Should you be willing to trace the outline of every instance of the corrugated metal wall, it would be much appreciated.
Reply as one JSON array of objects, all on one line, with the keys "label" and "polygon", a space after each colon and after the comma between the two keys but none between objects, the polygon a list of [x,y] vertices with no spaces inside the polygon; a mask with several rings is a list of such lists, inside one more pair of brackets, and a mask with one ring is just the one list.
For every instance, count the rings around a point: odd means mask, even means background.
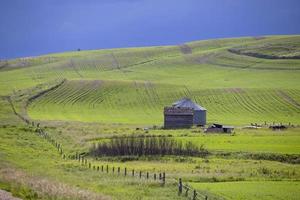
[{"label": "corrugated metal wall", "polygon": [[199,125],[203,126],[206,125],[206,110],[195,110],[194,113],[194,117],[193,121],[194,125]]}]

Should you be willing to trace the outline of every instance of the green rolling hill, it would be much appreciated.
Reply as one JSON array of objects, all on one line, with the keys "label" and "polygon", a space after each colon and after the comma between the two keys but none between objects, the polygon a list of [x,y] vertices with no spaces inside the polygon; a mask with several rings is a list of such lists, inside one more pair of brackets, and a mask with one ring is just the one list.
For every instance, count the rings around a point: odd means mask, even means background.
[{"label": "green rolling hill", "polygon": [[[239,125],[265,121],[272,122],[297,123],[299,119],[300,83],[300,59],[296,59],[299,53],[300,36],[266,36],[268,37],[250,38],[224,39],[193,42],[175,46],[83,51],[44,55],[39,57],[23,58],[2,62],[0,75],[1,85],[1,94],[5,95],[27,87],[49,82],[53,80],[66,78],[67,82],[57,89],[39,97],[28,106],[28,115],[34,119],[47,120],[70,120],[90,122],[148,124],[162,125],[162,108],[183,97],[190,97],[208,109],[208,121]],[[284,58],[270,58],[267,56],[284,56]]]},{"label": "green rolling hill", "polygon": [[[283,35],[278,36],[250,37],[196,41],[174,46],[77,51],[0,61],[0,189],[5,189],[24,199],[96,199],[187,199],[177,194],[177,184],[174,179],[182,178],[184,182],[213,199],[296,199],[299,194],[300,170],[299,166],[300,144],[299,126],[300,118],[300,35]],[[190,144],[206,149],[209,153],[209,157],[182,157],[174,155],[161,156],[123,157],[94,157],[88,153],[92,146],[120,136],[129,137],[159,137],[166,136],[180,142],[184,145]],[[183,97],[189,97],[207,109],[207,123],[220,123],[237,126],[234,134],[205,134],[201,128],[166,130],[158,128],[163,124],[163,107]],[[280,132],[274,132],[266,126],[260,129],[250,130],[240,127],[254,123],[266,123],[290,123],[296,126]],[[163,188],[156,182],[138,178],[138,170],[152,174],[167,172],[167,183]],[[129,175],[134,168],[136,177],[116,176],[116,171],[107,173],[97,171],[95,167],[108,165],[110,171],[115,167],[127,168]],[[37,134],[37,122],[49,134],[54,141],[62,145],[66,157],[62,159],[54,144]],[[79,154],[86,157],[94,168],[89,168],[73,158]],[[35,124],[27,125],[20,119],[24,117]]]}]

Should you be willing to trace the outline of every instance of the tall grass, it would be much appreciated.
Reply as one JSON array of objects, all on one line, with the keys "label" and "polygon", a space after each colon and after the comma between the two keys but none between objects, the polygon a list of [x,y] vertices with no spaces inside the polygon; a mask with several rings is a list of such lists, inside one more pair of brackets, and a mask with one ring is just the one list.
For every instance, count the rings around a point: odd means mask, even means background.
[{"label": "tall grass", "polygon": [[166,155],[175,155],[198,156],[203,157],[207,156],[209,152],[201,145],[196,145],[191,142],[184,144],[180,141],[175,140],[169,137],[136,137],[132,136],[130,137],[116,137],[106,142],[99,143],[93,146],[90,151],[91,155],[96,156],[116,156],[131,155],[136,156],[159,155],[163,156]]},{"label": "tall grass", "polygon": [[27,199],[42,199],[73,200],[83,200],[87,199],[94,200],[107,200],[112,198],[102,195],[89,191],[75,187],[64,184],[59,182],[51,181],[45,178],[41,178],[30,176],[26,174],[22,171],[11,168],[0,168],[0,183],[9,183],[6,189],[10,191],[15,195],[22,198]]}]

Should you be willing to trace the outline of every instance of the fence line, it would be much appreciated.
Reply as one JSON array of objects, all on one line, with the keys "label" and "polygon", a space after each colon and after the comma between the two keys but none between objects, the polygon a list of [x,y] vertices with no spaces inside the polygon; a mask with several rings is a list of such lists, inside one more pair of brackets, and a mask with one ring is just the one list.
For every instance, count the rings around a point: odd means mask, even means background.
[{"label": "fence line", "polygon": [[[15,115],[17,116],[29,126],[36,127],[36,131],[37,135],[43,138],[55,147],[63,159],[68,159],[78,161],[79,164],[83,166],[87,167],[90,169],[100,171],[100,166],[98,165],[96,166],[89,162],[88,161],[85,157],[80,155],[76,152],[74,160],[73,156],[66,156],[66,155],[63,150],[62,145],[59,143],[40,127],[40,123],[36,123],[33,121],[30,122],[30,120],[22,116],[21,114],[17,113],[12,102],[11,98],[9,96],[8,100],[12,108]],[[184,185],[181,178],[179,178],[178,187],[178,195],[182,195],[183,191],[183,189],[185,189],[185,193],[184,194],[187,198],[191,198],[193,200],[200,200],[200,198],[205,199],[203,200],[208,200],[208,196],[204,195],[187,185]],[[153,173],[153,180],[155,181],[159,181],[163,187],[166,183],[166,173],[164,172],[160,172],[157,179],[157,173]],[[139,179],[145,178],[146,180],[150,180],[150,173],[146,171],[146,175],[143,176],[143,172],[139,170],[139,176],[138,174]],[[117,167],[117,175],[121,175],[122,171],[121,167]],[[128,175],[127,167],[124,167],[124,176]],[[112,166],[111,171],[114,175],[115,173],[115,166]],[[135,169],[132,169],[132,177],[136,177],[135,174]],[[106,173],[109,173],[109,165],[106,165]],[[104,165],[101,165],[101,172],[105,173],[104,172]],[[192,196],[189,196],[189,191],[193,191]],[[177,184],[177,179],[176,182]]]},{"label": "fence line", "polygon": [[[203,194],[202,194],[186,184],[184,184],[183,185],[182,180],[183,179],[179,178],[178,183],[178,195],[180,196],[182,195],[193,200],[200,200],[205,199],[203,200],[208,200],[208,196]],[[192,191],[191,192],[191,193],[188,192]],[[184,190],[186,191],[183,191]]]},{"label": "fence line", "polygon": [[[39,127],[40,123],[36,123],[37,127],[36,131],[39,136],[45,139],[53,145],[57,150],[62,157],[64,159],[68,159],[75,160],[83,166],[89,169],[100,171],[100,166],[101,166],[101,172],[108,173],[116,174],[115,171],[116,167],[115,166],[111,166],[107,164],[105,165],[93,165],[92,162],[88,161],[85,157],[80,155],[76,152],[75,157],[73,156],[66,156],[66,155],[63,150],[62,145],[53,139],[51,137],[49,134]],[[138,176],[135,176],[136,169],[132,169],[132,177],[137,177],[141,179],[143,178],[147,180],[151,180],[149,171],[144,172],[142,171],[138,171]],[[166,173],[164,171],[163,173],[159,173],[159,179],[156,179],[156,173],[153,173],[153,180],[156,181],[160,182],[163,187],[165,184],[166,177]],[[129,168],[125,167],[123,168],[124,172],[124,176],[128,176],[128,169]],[[121,174],[122,168],[121,167],[117,167],[118,171],[117,174],[119,175]],[[34,123],[30,123],[30,124],[34,126]]]},{"label": "fence line", "polygon": [[[104,165],[94,165],[90,162],[83,156],[76,152],[75,157],[69,156],[68,157],[65,155],[61,144],[57,142],[53,139],[51,137],[48,133],[43,131],[39,126],[40,124],[38,123],[36,124],[37,128],[36,130],[39,135],[44,138],[54,146],[56,147],[58,151],[62,156],[63,160],[68,158],[72,160],[78,161],[81,165],[93,170],[94,171],[100,171],[100,168],[102,173],[110,173],[119,175],[123,174],[125,177],[130,175],[128,175],[128,171],[129,171],[127,167],[124,167],[122,172],[122,168],[119,166],[116,168],[115,166],[111,166],[111,168],[108,164]],[[179,178],[178,183],[178,195],[180,196],[184,196],[191,199],[192,200],[208,200],[208,196],[203,194],[196,190],[186,184],[183,184],[181,178]],[[151,180],[149,172],[136,171],[135,169],[131,169],[131,178],[132,177],[136,177],[140,179],[149,180]],[[165,172],[162,172],[158,173],[153,173],[153,181],[159,181],[162,187],[166,184],[166,174]],[[115,174],[115,168],[118,171]],[[177,184],[177,179],[172,179],[175,180]],[[34,125],[34,123],[31,124]],[[192,193],[189,192],[191,191]]]}]

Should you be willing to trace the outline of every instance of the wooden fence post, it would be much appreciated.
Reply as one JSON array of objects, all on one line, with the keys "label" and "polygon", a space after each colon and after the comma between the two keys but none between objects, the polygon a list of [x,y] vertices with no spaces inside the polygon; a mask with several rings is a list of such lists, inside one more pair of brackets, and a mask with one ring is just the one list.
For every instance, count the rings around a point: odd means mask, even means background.
[{"label": "wooden fence post", "polygon": [[134,176],[134,172],[135,173],[133,168],[132,172],[132,176]]},{"label": "wooden fence post", "polygon": [[99,166],[97,166],[97,171],[99,171]]},{"label": "wooden fence post", "polygon": [[194,190],[193,195],[193,200],[196,200],[197,194],[196,190]]},{"label": "wooden fence post", "polygon": [[103,165],[102,164],[101,169],[102,173],[104,169]]},{"label": "wooden fence post", "polygon": [[146,173],[146,178],[149,179],[149,172]]},{"label": "wooden fence post", "polygon": [[109,172],[108,167],[108,165],[106,165],[106,172],[108,173]]},{"label": "wooden fence post", "polygon": [[163,185],[165,185],[165,172],[163,172],[162,181]]},{"label": "wooden fence post", "polygon": [[125,177],[127,174],[127,168],[125,166],[124,173]]},{"label": "wooden fence post", "polygon": [[156,173],[154,173],[154,180],[156,180]]},{"label": "wooden fence post", "polygon": [[160,172],[159,174],[159,180],[163,179],[162,178],[162,174]]},{"label": "wooden fence post", "polygon": [[208,200],[208,196],[205,196],[205,200]]},{"label": "wooden fence post", "polygon": [[181,195],[182,193],[182,180],[183,179],[179,178],[178,189],[178,195]]},{"label": "wooden fence post", "polygon": [[120,167],[118,167],[118,176],[120,173]]},{"label": "wooden fence post", "polygon": [[188,187],[184,188],[186,189],[185,194],[186,197],[188,197],[189,188]]},{"label": "wooden fence post", "polygon": [[139,174],[139,178],[143,177],[142,176],[142,171],[140,171]]},{"label": "wooden fence post", "polygon": [[114,165],[112,168],[112,172],[114,173],[115,169]]}]

